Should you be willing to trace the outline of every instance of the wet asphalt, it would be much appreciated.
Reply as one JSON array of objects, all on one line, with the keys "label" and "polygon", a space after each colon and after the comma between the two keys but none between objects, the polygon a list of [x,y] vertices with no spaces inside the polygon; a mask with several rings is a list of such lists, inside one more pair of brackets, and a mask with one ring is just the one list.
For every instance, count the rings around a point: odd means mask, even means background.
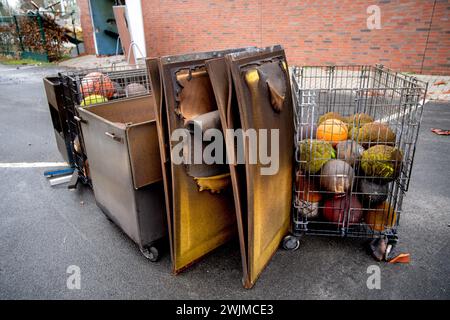
[{"label": "wet asphalt", "polygon": [[[96,205],[92,191],[84,187],[70,192],[65,185],[52,187],[43,175],[45,168],[0,168],[0,299],[373,299],[450,299],[450,137],[434,135],[430,128],[450,129],[450,103],[429,102],[425,106],[410,187],[404,202],[399,233],[400,240],[398,248],[411,254],[411,264],[389,264],[376,262],[364,250],[362,240],[318,237],[303,237],[299,251],[289,252],[279,249],[253,289],[245,291],[241,284],[241,266],[238,242],[234,241],[218,249],[178,276],[170,274],[170,257],[166,253],[158,263],[152,263],[143,257],[135,244],[107,219]],[[56,67],[15,67],[0,65],[0,163],[35,162],[57,162],[63,160],[57,150],[41,77],[57,72]],[[81,272],[81,290],[67,289],[67,267],[77,265]],[[370,265],[379,265],[381,272],[381,289],[368,289],[366,282],[368,278],[367,270]]]}]

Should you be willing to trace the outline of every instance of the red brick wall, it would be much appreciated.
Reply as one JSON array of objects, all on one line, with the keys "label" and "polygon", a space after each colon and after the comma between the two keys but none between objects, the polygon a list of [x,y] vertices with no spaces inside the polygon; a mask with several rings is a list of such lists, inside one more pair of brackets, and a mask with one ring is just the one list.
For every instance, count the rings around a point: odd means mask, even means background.
[{"label": "red brick wall", "polygon": [[[250,45],[265,46],[279,43],[285,47],[290,64],[368,64],[381,63],[397,70],[438,74],[450,74],[450,0],[437,0],[432,21],[434,0],[318,0],[286,1],[264,0],[255,1],[233,0],[204,1],[200,0],[142,0],[147,50],[147,56],[164,55]],[[381,30],[368,30],[366,8],[374,3],[381,8]]]},{"label": "red brick wall", "polygon": [[450,1],[436,1],[436,4],[433,16],[431,28],[423,66],[423,73],[450,74]]},{"label": "red brick wall", "polygon": [[[252,45],[261,46],[281,44],[285,47],[290,64],[368,64],[381,63],[397,70],[433,74],[450,74],[450,0],[340,0],[294,0],[290,1],[262,0],[142,0],[147,53],[148,56],[154,56]],[[85,40],[87,53],[95,53],[92,34],[92,28],[88,7],[88,0],[78,0]],[[381,8],[381,30],[368,30],[366,8],[374,3]]]},{"label": "red brick wall", "polygon": [[89,54],[96,54],[94,42],[92,21],[90,15],[89,4],[89,0],[76,0],[80,11],[80,18],[81,26],[83,30],[83,39],[85,48],[85,52]]}]

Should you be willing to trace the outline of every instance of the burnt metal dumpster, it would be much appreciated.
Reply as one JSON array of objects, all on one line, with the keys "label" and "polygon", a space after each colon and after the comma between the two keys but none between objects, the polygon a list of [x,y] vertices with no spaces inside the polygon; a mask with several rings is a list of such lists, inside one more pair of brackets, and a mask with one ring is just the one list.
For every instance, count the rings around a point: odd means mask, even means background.
[{"label": "burnt metal dumpster", "polygon": [[[210,128],[221,130],[218,110],[205,63],[209,59],[220,57],[227,53],[245,50],[244,48],[223,51],[198,53],[149,59],[147,63],[156,112],[166,194],[166,202],[173,272],[177,274],[235,236],[237,229],[230,175],[228,165],[215,163],[214,164],[196,163],[189,158],[181,164],[174,163],[170,157],[178,142],[171,140],[173,133],[187,130],[191,143],[195,138],[191,133],[193,127]],[[183,146],[183,151],[192,156],[194,147],[190,144]]]},{"label": "burnt metal dumpster", "polygon": [[159,248],[161,241],[166,235],[166,224],[163,187],[159,147],[155,115],[153,105],[153,100],[150,95],[146,95],[124,100],[118,100],[99,104],[78,109],[86,151],[89,156],[89,167],[94,192],[97,204],[109,218],[121,228],[132,240],[138,244],[142,253],[152,261],[157,261],[159,254]]}]

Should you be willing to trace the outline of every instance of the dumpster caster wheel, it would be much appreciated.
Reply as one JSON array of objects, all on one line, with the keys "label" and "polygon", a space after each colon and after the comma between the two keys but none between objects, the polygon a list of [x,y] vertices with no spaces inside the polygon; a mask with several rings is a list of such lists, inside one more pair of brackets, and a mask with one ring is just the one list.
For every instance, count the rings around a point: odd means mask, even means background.
[{"label": "dumpster caster wheel", "polygon": [[292,235],[287,235],[283,240],[283,247],[285,250],[294,251],[298,249],[300,245],[300,240],[296,237]]},{"label": "dumpster caster wheel", "polygon": [[158,261],[159,257],[159,252],[157,248],[153,246],[149,246],[151,247],[147,247],[141,248],[141,251],[144,256],[152,262],[154,262]]}]

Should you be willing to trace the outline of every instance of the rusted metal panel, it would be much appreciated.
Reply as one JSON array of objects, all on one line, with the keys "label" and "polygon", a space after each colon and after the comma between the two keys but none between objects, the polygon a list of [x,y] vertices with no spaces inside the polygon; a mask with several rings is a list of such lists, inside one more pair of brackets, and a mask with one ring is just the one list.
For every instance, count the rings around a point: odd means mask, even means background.
[{"label": "rusted metal panel", "polygon": [[113,6],[113,10],[116,23],[123,51],[126,59],[129,63],[134,64],[136,63],[133,50],[130,46],[132,41],[128,23],[127,18],[126,6]]},{"label": "rusted metal panel", "polygon": [[[189,175],[184,165],[175,165],[171,163],[173,212],[172,216],[173,230],[173,272],[178,273],[212,250],[229,240],[235,234],[236,228],[232,193],[229,187],[218,194],[214,194],[207,190],[201,191],[195,180],[194,176]],[[185,121],[189,120],[196,116],[216,109],[214,97],[204,65],[206,59],[213,57],[213,53],[202,56],[197,54],[180,57],[165,57],[161,59],[161,68],[166,100],[166,110],[168,123],[169,135],[176,129],[185,128]],[[174,147],[175,143],[170,143],[170,149]]]},{"label": "rusted metal panel", "polygon": [[246,151],[245,164],[231,164],[230,169],[232,179],[244,272],[243,281],[245,287],[252,287],[260,274],[271,258],[289,227],[289,220],[291,209],[293,166],[293,139],[294,135],[292,103],[288,70],[284,50],[279,46],[229,54],[223,59],[210,60],[207,64],[219,109],[223,127],[231,129],[279,130],[279,171],[273,175],[262,175],[261,170],[264,166],[258,161],[256,165],[248,162],[248,148]]},{"label": "rusted metal panel", "polygon": [[62,97],[62,90],[61,83],[59,77],[55,76],[48,76],[50,77],[45,77],[43,80],[48,103],[57,110],[61,108],[62,108],[63,104]]},{"label": "rusted metal panel", "polygon": [[131,125],[127,127],[127,137],[129,149],[129,154],[132,174],[135,190],[145,186],[162,180],[161,165],[160,161],[159,146],[155,121],[151,122],[143,123],[136,125]]},{"label": "rusted metal panel", "polygon": [[159,69],[160,65],[159,58],[151,58],[146,60],[147,69],[149,77],[149,81],[152,92],[153,105],[157,126],[158,138],[160,149],[160,153],[164,191],[164,199],[165,203],[167,224],[168,230],[171,259],[171,261],[174,261],[173,237],[172,208],[172,186],[170,158],[170,148],[168,144],[169,136],[167,125],[167,115],[165,111],[165,104],[164,91]]},{"label": "rusted metal panel", "polygon": [[[237,129],[241,128],[238,108],[234,91],[230,70],[227,65],[225,57],[208,60],[206,64],[214,91],[217,104],[219,111],[222,127],[224,132],[228,129]],[[248,278],[247,255],[247,211],[245,207],[247,198],[246,189],[246,185],[245,164],[229,164],[231,176],[237,222],[239,234],[239,239],[244,282]],[[235,147],[227,145],[227,148]]]},{"label": "rusted metal panel", "polygon": [[63,102],[63,90],[61,80],[58,76],[48,76],[43,79],[47,99],[57,145],[59,152],[67,163],[71,166],[73,161],[70,148],[69,129],[66,119],[67,117]]},{"label": "rusted metal panel", "polygon": [[[171,237],[171,252],[173,264],[173,272],[178,273],[196,261],[209,252],[227,241],[236,234],[236,217],[235,213],[229,173],[225,164],[211,165],[201,164],[193,166],[184,164],[177,165],[169,161],[170,152],[178,142],[170,142],[170,137],[174,130],[183,128],[187,130],[198,121],[207,126],[216,126],[221,124],[214,113],[217,109],[214,95],[204,61],[217,57],[237,50],[222,51],[199,53],[151,59],[147,60],[153,92],[158,91],[165,94],[155,94],[155,103],[157,111],[158,132],[162,134],[160,141],[162,152],[164,180],[166,184],[168,207],[169,232]],[[187,151],[191,148],[188,144]]]}]

